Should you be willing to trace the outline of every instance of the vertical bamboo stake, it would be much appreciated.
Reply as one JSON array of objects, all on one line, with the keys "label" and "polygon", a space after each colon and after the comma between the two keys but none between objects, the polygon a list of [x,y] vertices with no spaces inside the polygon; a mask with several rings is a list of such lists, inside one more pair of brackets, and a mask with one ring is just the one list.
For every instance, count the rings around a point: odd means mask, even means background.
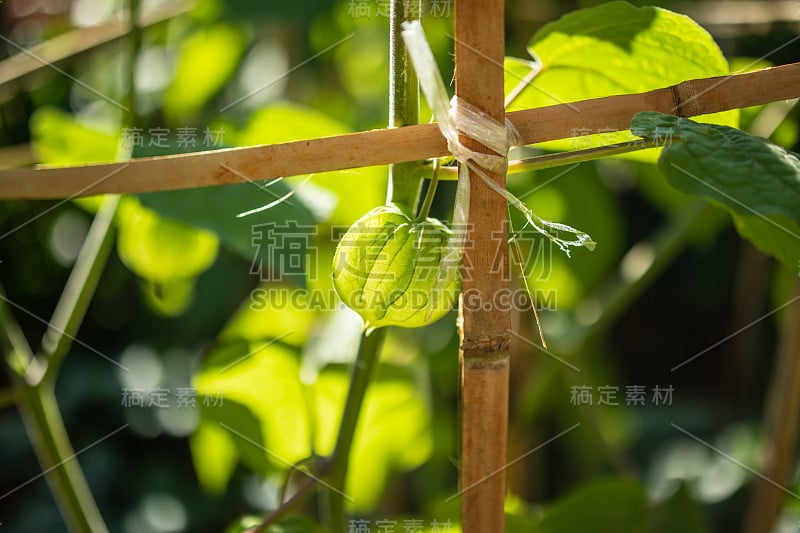
[{"label": "vertical bamboo stake", "polygon": [[[772,531],[778,521],[783,503],[787,496],[787,489],[781,489],[790,483],[795,463],[798,432],[800,424],[800,345],[800,304],[796,303],[788,309],[785,323],[782,326],[781,341],[766,410],[766,443],[764,467],[760,470],[765,479],[756,480],[745,518],[744,533],[754,533]],[[800,296],[800,282],[795,282],[794,297]]]},{"label": "vertical bamboo stake", "polygon": [[[504,531],[505,466],[508,417],[509,346],[510,312],[499,309],[493,302],[499,292],[508,289],[508,251],[506,239],[506,201],[476,177],[471,182],[469,228],[464,249],[461,316],[462,320],[460,361],[461,365],[462,426],[461,451],[462,528],[465,533],[492,533]],[[455,0],[455,32],[456,92],[459,97],[502,122],[505,116],[503,106],[504,0]],[[488,148],[463,137],[462,142],[472,150],[489,152]],[[505,186],[505,174],[488,174],[501,185]]]}]

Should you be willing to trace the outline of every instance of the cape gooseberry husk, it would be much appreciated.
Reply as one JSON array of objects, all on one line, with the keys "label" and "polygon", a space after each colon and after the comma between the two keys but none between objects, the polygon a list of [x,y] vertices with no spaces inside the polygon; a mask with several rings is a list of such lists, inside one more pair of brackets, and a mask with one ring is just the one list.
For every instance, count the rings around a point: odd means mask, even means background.
[{"label": "cape gooseberry husk", "polygon": [[338,244],[334,257],[333,274],[334,287],[342,300],[363,318],[366,330],[392,325],[412,328],[426,325],[444,316],[453,306],[456,300],[460,279],[458,266],[454,265],[444,269],[440,267],[451,232],[444,224],[433,218],[417,221],[411,218],[395,205],[376,207],[353,224]]}]

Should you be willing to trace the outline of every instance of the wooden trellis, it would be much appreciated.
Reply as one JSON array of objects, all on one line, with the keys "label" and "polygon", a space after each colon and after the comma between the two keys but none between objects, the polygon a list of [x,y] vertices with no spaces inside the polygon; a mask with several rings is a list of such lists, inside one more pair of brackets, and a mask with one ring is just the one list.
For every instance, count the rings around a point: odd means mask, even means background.
[{"label": "wooden trellis", "polygon": [[[257,180],[441,157],[448,154],[446,143],[435,124],[425,124],[286,143],[64,168],[0,170],[0,198],[68,198],[109,193],[136,193],[238,183],[244,179]],[[478,305],[462,311],[463,327],[461,332],[462,424],[461,492],[463,530],[469,532],[502,532],[504,513],[508,393],[510,312]],[[627,130],[633,115],[641,111],[658,111],[686,117],[800,97],[800,62],[745,74],[695,80],[640,94],[617,96],[514,112],[507,115],[526,145],[574,136],[576,131]],[[504,0],[459,0],[455,2],[456,95],[498,120],[506,118],[503,106]],[[462,288],[480,296],[479,300],[490,302],[494,294],[507,288],[508,278],[494,274],[507,265],[507,249],[502,246],[498,264],[498,241],[491,236],[505,233],[506,201],[479,180],[472,180],[471,189],[469,246],[465,247],[465,267],[470,269]],[[462,142],[475,151],[489,150],[466,138]],[[505,186],[505,174],[490,174],[497,183]]]},{"label": "wooden trellis", "polygon": [[[85,165],[60,168],[0,170],[0,199],[32,199],[67,198],[112,193],[138,193],[240,183],[245,179],[266,180],[289,176],[420,160],[448,155],[446,143],[435,124],[424,124],[267,145],[137,159],[126,162]],[[742,74],[692,80],[668,87],[641,93],[607,97],[507,113],[507,117],[518,131],[524,145],[572,137],[577,133],[601,128],[604,132],[627,130],[632,116],[641,111],[654,111],[688,117],[800,97],[800,62]],[[488,68],[500,68],[487,60]]]}]

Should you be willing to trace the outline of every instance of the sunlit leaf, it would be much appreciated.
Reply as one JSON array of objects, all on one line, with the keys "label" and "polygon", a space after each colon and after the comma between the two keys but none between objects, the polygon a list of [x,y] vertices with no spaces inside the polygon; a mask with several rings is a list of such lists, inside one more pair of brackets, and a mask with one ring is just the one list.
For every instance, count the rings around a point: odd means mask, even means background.
[{"label": "sunlit leaf", "polygon": [[[324,455],[332,452],[349,384],[349,368],[336,365],[326,367],[318,377],[317,382],[306,392],[299,379],[299,361],[294,352],[276,341],[253,342],[231,341],[214,348],[206,357],[202,369],[192,380],[200,398],[221,399],[201,406],[202,428],[208,425],[220,427],[226,432],[241,462],[261,474],[282,470],[311,455],[311,436],[314,435],[316,452]],[[367,394],[355,436],[346,491],[354,500],[352,508],[359,511],[368,510],[376,504],[392,472],[416,467],[428,459],[432,450],[429,409],[419,392],[419,387],[409,370],[382,365]],[[211,486],[230,475],[229,469],[203,472]],[[219,446],[219,436],[205,436],[206,441],[212,440]],[[316,412],[313,416],[308,415],[307,400]],[[201,440],[192,445],[211,446]],[[196,456],[211,452],[197,449]]]},{"label": "sunlit leaf", "polygon": [[219,336],[219,340],[223,342],[238,339],[250,341],[261,341],[278,338],[283,343],[288,343],[298,347],[302,346],[308,339],[314,322],[318,316],[315,312],[326,308],[326,305],[319,305],[312,299],[312,295],[304,289],[283,283],[265,283],[252,291],[250,299],[244,302]]},{"label": "sunlit leaf", "polygon": [[[298,516],[287,516],[272,524],[263,531],[266,533],[324,533],[324,529],[320,525],[309,518]],[[224,533],[248,533],[263,522],[264,516],[247,516],[241,518],[227,528]]]},{"label": "sunlit leaf", "polygon": [[190,448],[196,473],[201,486],[210,493],[223,493],[236,465],[237,455],[236,448],[229,433],[219,425],[205,421],[200,423],[194,434],[190,438]]},{"label": "sunlit leaf", "polygon": [[80,122],[73,116],[55,108],[45,107],[37,110],[31,117],[30,126],[33,147],[41,163],[52,165],[59,165],[111,161],[116,160],[120,146],[120,135],[115,132],[108,132],[90,127]]},{"label": "sunlit leaf", "polygon": [[180,278],[163,281],[145,281],[142,288],[144,292],[145,300],[153,311],[159,314],[166,316],[178,316],[188,309],[192,301],[195,287],[195,279],[191,278]]},{"label": "sunlit leaf", "polygon": [[311,436],[303,386],[299,380],[299,361],[295,352],[277,342],[267,341],[250,343],[239,341],[217,346],[205,357],[201,371],[194,376],[193,382],[199,396],[221,400],[202,405],[202,419],[209,423],[215,423],[228,432],[241,460],[252,469],[263,474],[285,470],[291,465],[310,455]]},{"label": "sunlit leaf", "polygon": [[218,249],[218,241],[214,235],[173,220],[163,218],[151,210],[141,206],[134,199],[126,199],[125,203],[121,206],[118,217],[119,232],[118,237],[118,249],[120,257],[127,266],[141,277],[156,283],[193,278],[211,266],[216,258]]},{"label": "sunlit leaf", "polygon": [[226,24],[218,24],[213,26],[199,30],[183,42],[178,59],[174,78],[164,96],[164,112],[174,121],[196,114],[209,99],[220,90],[233,73],[244,51],[245,41],[241,32],[233,26]]},{"label": "sunlit leaf", "polygon": [[[608,2],[595,7],[572,12],[540,29],[529,42],[528,48],[532,56],[540,61],[541,70],[532,82],[510,106],[509,110],[547,106],[618,94],[636,93],[664,87],[692,79],[729,74],[728,63],[710,34],[687,16],[656,7],[637,8],[626,2]],[[629,134],[594,131],[576,131],[576,135],[597,134],[591,137],[542,144],[549,149],[566,150],[616,143],[635,138]],[[505,86],[507,95],[531,73],[532,65],[529,61],[513,58],[506,58]],[[739,113],[735,110],[704,117],[704,121],[737,126]],[[640,159],[654,159],[653,150],[628,155]]]},{"label": "sunlit leaf", "polygon": [[[432,450],[432,440],[429,409],[418,391],[418,386],[409,371],[394,367],[382,366],[368,391],[356,431],[349,472],[345,492],[354,500],[350,505],[353,511],[367,511],[377,503],[392,471],[410,469],[420,465],[429,457]],[[317,449],[324,454],[332,451],[349,383],[349,373],[345,367],[329,366],[320,375],[314,388],[315,392],[318,425],[317,436]]]}]

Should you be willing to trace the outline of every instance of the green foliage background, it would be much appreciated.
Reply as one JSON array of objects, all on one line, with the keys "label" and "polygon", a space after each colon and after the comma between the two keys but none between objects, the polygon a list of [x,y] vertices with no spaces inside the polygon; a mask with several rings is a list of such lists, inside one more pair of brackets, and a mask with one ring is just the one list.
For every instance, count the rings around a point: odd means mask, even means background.
[{"label": "green foliage background", "polygon": [[[117,246],[58,382],[58,397],[75,449],[81,449],[124,423],[130,428],[78,457],[112,532],[222,531],[246,516],[273,510],[289,466],[332,449],[361,325],[332,298],[280,300],[294,291],[331,295],[330,269],[336,237],[386,195],[385,167],[289,178],[267,186],[249,181],[226,187],[125,197],[119,210]],[[509,468],[508,531],[728,531],[738,525],[753,477],[672,428],[674,422],[748,465],[755,466],[763,428],[762,415],[782,314],[778,313],[674,372],[672,368],[789,299],[795,270],[767,258],[736,234],[763,231],[719,209],[702,209],[653,283],[615,308],[606,308],[609,292],[654,256],[653,235],[697,207],[689,196],[671,188],[657,172],[654,152],[509,177],[509,188],[540,216],[585,230],[599,243],[596,252],[577,251],[570,260],[524,232],[521,238],[526,276],[547,308],[540,312],[549,348],[583,370],[579,375],[521,341],[513,346],[510,458],[518,457],[578,423],[578,427]],[[132,150],[135,157],[204,149],[204,131],[221,132],[224,147],[280,142],[385,127],[388,102],[388,24],[379,2],[202,0],[186,15],[145,30],[136,70],[136,107],[145,145]],[[347,488],[354,517],[391,520],[458,521],[457,481],[458,375],[455,312],[420,330],[391,329],[359,426]],[[589,37],[604,21],[575,13],[555,31],[535,32],[564,13],[603,2],[508,2],[507,55],[527,59],[531,50],[548,66],[536,79],[543,91],[524,91],[511,108],[550,105],[553,95],[568,100],[647,90],[691,78],[725,74],[730,68],[706,34],[688,23],[615,4],[640,34],[628,50],[609,42],[601,49]],[[40,163],[59,164],[112,160],[129,155],[123,110],[85,88],[91,86],[117,102],[129,102],[123,74],[128,50],[121,41],[58,63],[71,77],[46,68],[0,91],[0,146],[31,142]],[[0,278],[8,298],[30,312],[17,314],[29,339],[37,340],[58,297],[98,202],[90,199],[73,202],[0,202]],[[10,531],[60,531],[65,528],[43,478],[14,491],[40,470],[16,410],[0,410],[0,523]],[[767,34],[750,27],[708,26],[733,68],[787,63],[798,59],[800,43],[778,48],[798,35],[798,22],[775,22]],[[3,33],[23,46],[58,34],[71,24],[68,13],[23,18],[6,2],[1,6]],[[452,18],[434,15],[429,1],[423,23],[445,80],[452,76]],[[704,119],[758,133],[782,107],[772,104]],[[771,135],[774,143],[798,151],[798,112],[794,107]],[[170,408],[125,406],[131,391],[168,390]],[[432,214],[447,219],[454,190],[444,183]],[[648,392],[645,406],[625,406],[625,390],[640,385]],[[531,68],[524,61],[508,59],[508,89]],[[597,387],[617,387],[619,406],[597,405]],[[672,405],[655,405],[651,397],[654,387],[673,387]],[[595,405],[574,406],[575,387],[592,387]],[[514,315],[522,336],[536,338],[531,314]],[[177,405],[178,390],[197,390],[197,409]],[[178,128],[195,128],[197,146],[179,145]],[[282,198],[294,190],[289,201],[248,217],[235,216]],[[587,47],[582,60],[566,64],[565,48]],[[784,522],[795,523],[800,506],[787,500]],[[543,151],[577,148],[569,139],[540,147]],[[309,531],[312,525],[294,518],[285,531]],[[275,223],[286,246],[266,241]],[[169,141],[161,147],[152,128],[168,129]],[[122,8],[121,1],[107,0],[94,7]],[[356,16],[356,3],[369,6],[369,16]],[[300,268],[287,266],[298,253],[306,260]],[[664,48],[671,31],[685,38]],[[688,3],[658,2],[659,6],[678,9]],[[797,244],[776,242],[778,253]],[[626,54],[635,52],[638,63],[626,63]],[[110,365],[97,351],[128,369]],[[512,213],[517,230],[525,223]]]}]

